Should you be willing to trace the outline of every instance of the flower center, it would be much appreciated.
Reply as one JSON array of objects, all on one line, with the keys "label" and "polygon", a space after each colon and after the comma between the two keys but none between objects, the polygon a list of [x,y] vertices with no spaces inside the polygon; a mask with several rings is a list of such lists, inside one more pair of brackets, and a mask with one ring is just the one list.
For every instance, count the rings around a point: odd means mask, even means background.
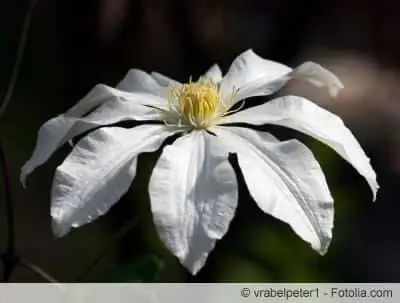
[{"label": "flower center", "polygon": [[184,84],[182,88],[178,91],[173,88],[170,90],[169,101],[170,104],[175,103],[177,112],[186,123],[188,123],[197,128],[202,128],[206,127],[215,115],[220,106],[221,97],[217,85],[211,81],[205,78],[200,78],[199,82],[192,82],[190,79],[189,83]]},{"label": "flower center", "polygon": [[194,128],[206,128],[214,124],[216,120],[226,114],[228,110],[231,106],[234,95],[225,103],[223,99],[217,84],[210,79],[201,77],[197,82],[192,82],[191,80],[179,89],[175,87],[170,87],[168,99],[170,110],[174,111],[179,117],[179,123],[182,124],[188,125]]}]

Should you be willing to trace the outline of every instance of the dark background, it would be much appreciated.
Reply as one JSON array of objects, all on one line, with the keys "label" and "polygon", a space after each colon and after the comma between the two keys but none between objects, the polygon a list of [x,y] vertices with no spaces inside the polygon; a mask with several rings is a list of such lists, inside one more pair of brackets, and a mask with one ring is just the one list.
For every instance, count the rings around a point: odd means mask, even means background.
[{"label": "dark background", "polygon": [[[400,46],[399,23],[400,2],[396,0],[276,1],[248,0],[176,1],[160,0],[39,0],[35,10],[21,72],[12,102],[0,123],[0,132],[10,168],[15,210],[17,253],[26,257],[61,281],[74,282],[122,226],[134,217],[142,218],[125,237],[111,247],[92,271],[84,277],[85,281],[152,281],[155,272],[158,281],[177,282],[400,282],[400,208],[398,197],[400,166],[400,118],[399,83]],[[19,182],[19,170],[33,150],[38,129],[47,120],[71,107],[97,83],[115,85],[132,67],[163,73],[180,81],[199,76],[214,62],[218,62],[225,72],[237,54],[249,48],[262,56],[294,67],[306,60],[316,61],[335,72],[346,86],[335,101],[330,100],[325,91],[292,82],[282,93],[290,92],[307,97],[341,116],[359,140],[372,160],[381,187],[375,205],[365,181],[343,160],[327,147],[296,133],[274,129],[280,137],[296,136],[304,140],[312,149],[324,168],[335,202],[335,224],[333,241],[328,254],[322,258],[284,224],[266,215],[255,206],[242,182],[238,212],[226,237],[218,242],[203,270],[192,278],[162,245],[153,227],[147,194],[147,181],[157,155],[141,155],[138,175],[130,191],[106,216],[58,240],[51,235],[49,209],[49,192],[54,171],[71,149],[66,145],[28,178],[28,189],[24,190]],[[28,1],[16,0],[1,0],[0,5],[0,97],[4,95],[10,77]],[[18,282],[43,281],[37,274],[18,266],[10,280]],[[6,225],[1,215],[0,248],[5,246]]]}]

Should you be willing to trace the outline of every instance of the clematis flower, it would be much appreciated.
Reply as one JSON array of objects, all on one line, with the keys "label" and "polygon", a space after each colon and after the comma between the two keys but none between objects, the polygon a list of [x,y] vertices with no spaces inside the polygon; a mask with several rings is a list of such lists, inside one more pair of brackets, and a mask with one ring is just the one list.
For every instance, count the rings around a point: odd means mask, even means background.
[{"label": "clematis flower", "polygon": [[[378,186],[375,173],[361,146],[340,118],[301,96],[288,96],[277,98],[263,104],[243,109],[240,105],[245,98],[250,106],[254,96],[265,96],[274,93],[292,78],[303,79],[319,87],[325,87],[334,98],[343,85],[333,74],[316,63],[307,62],[294,69],[279,63],[263,59],[250,50],[236,57],[224,78],[218,65],[212,66],[198,81],[182,84],[158,73],[149,74],[133,68],[116,88],[99,85],[67,112],[48,121],[40,128],[36,147],[32,156],[22,168],[21,181],[25,184],[26,176],[43,163],[62,145],[75,136],[96,128],[77,143],[63,163],[56,169],[51,195],[51,212],[54,234],[62,237],[72,229],[90,222],[103,215],[126,193],[136,174],[137,158],[140,153],[156,151],[167,137],[181,133],[180,137],[164,148],[153,170],[149,184],[149,192],[154,222],[160,237],[166,246],[193,275],[200,270],[217,241],[225,235],[236,210],[238,201],[237,179],[228,159],[229,153],[235,153],[250,194],[262,211],[290,225],[294,232],[321,254],[326,252],[332,237],[334,209],[333,200],[321,167],[309,149],[298,140],[280,141],[271,134],[243,127],[228,125],[234,123],[245,123],[251,125],[274,124],[294,129],[316,138],[330,147],[353,166],[366,180],[371,188],[375,199]],[[161,121],[153,124],[148,123],[129,129],[114,126],[98,128],[126,120]]]}]

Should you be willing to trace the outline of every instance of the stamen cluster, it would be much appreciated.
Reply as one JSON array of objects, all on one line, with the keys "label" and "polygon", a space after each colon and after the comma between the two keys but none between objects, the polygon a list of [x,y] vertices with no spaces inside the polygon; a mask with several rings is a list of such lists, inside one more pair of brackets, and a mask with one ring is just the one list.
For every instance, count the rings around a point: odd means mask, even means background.
[{"label": "stamen cluster", "polygon": [[229,109],[232,105],[235,93],[234,91],[228,100],[224,100],[218,85],[208,78],[201,77],[197,82],[192,82],[191,79],[179,89],[171,85],[170,87],[168,98],[168,102],[170,110],[176,113],[179,118],[179,124],[184,125],[189,125],[194,128],[199,128],[204,129],[210,127],[219,118],[227,114]]}]

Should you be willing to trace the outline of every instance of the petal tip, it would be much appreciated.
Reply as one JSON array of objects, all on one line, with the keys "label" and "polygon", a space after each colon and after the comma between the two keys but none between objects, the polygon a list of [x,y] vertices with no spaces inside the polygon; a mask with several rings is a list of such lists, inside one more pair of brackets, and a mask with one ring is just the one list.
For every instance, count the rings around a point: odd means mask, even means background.
[{"label": "petal tip", "polygon": [[380,188],[380,185],[378,184],[375,172],[374,171],[374,175],[368,179],[367,180],[367,181],[372,192],[372,201],[375,202],[376,202],[378,192]]},{"label": "petal tip", "polygon": [[25,165],[21,168],[20,177],[19,179],[21,183],[23,188],[25,189],[27,188],[27,184],[26,183],[27,177],[29,173],[25,167],[27,165]]},{"label": "petal tip", "polygon": [[324,237],[319,244],[318,247],[313,248],[322,256],[325,256],[328,251],[328,250],[330,246],[331,241],[331,237]]},{"label": "petal tip", "polygon": [[246,50],[241,53],[238,57],[245,56],[256,56],[254,55],[258,56],[257,55],[252,48],[250,48]]},{"label": "petal tip", "polygon": [[203,267],[205,263],[206,262],[197,262],[189,264],[188,264],[183,261],[181,261],[183,266],[189,271],[192,276],[194,276],[198,274],[198,273]]},{"label": "petal tip", "polygon": [[51,217],[52,218],[51,227],[52,231],[55,236],[55,237],[60,238],[66,235],[70,231],[70,227],[66,224],[65,212],[63,212],[61,208],[52,206],[50,211]]},{"label": "petal tip", "polygon": [[68,234],[69,231],[70,230],[64,227],[58,222],[57,222],[53,219],[51,228],[54,236],[57,238],[61,238]]},{"label": "petal tip", "polygon": [[328,89],[329,95],[333,98],[337,98],[340,91],[344,88],[344,84],[342,83],[338,77],[329,70],[323,67],[319,64],[311,61],[306,61],[295,69],[292,73],[292,78],[298,78],[303,79],[318,87],[324,87]]},{"label": "petal tip", "polygon": [[318,233],[318,239],[313,240],[315,241],[310,242],[312,249],[322,256],[326,255],[330,246],[332,239],[332,232],[333,224],[331,228],[330,228],[324,232]]},{"label": "petal tip", "polygon": [[26,189],[27,189],[26,179],[26,175],[22,173],[21,173],[20,177],[20,181],[21,183],[23,188]]},{"label": "petal tip", "polygon": [[25,178],[24,180],[21,180],[22,185],[23,189],[27,189],[27,186]]},{"label": "petal tip", "polygon": [[338,79],[335,80],[338,80],[333,82],[336,82],[328,86],[328,92],[331,97],[335,99],[337,98],[341,90],[344,89],[344,86],[342,82]]},{"label": "petal tip", "polygon": [[378,192],[380,188],[380,187],[378,184],[375,189],[373,191],[373,202],[376,202]]}]

